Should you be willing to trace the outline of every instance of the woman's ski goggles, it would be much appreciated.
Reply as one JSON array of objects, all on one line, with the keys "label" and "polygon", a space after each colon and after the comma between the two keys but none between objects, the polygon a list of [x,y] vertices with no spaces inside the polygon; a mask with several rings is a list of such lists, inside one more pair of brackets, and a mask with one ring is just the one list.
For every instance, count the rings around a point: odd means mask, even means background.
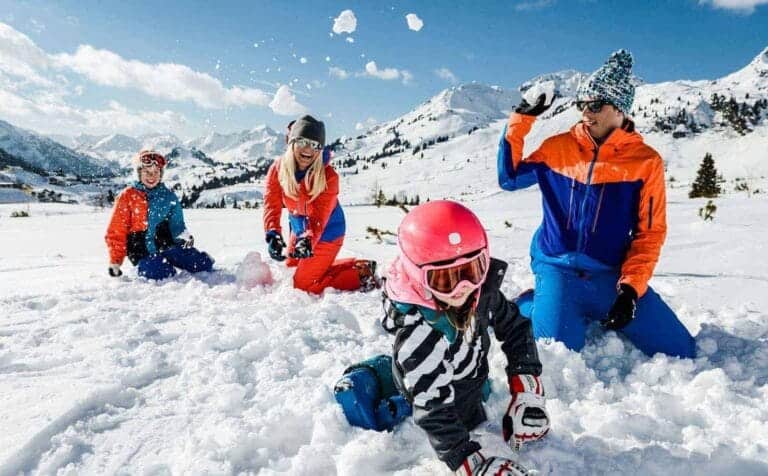
[{"label": "woman's ski goggles", "polygon": [[291,142],[300,148],[310,147],[314,150],[319,151],[323,149],[323,145],[319,142],[309,139],[300,137],[298,138],[294,138]]},{"label": "woman's ski goggles", "polygon": [[612,105],[612,103],[606,100],[598,99],[599,100],[581,101],[576,101],[576,107],[580,112],[584,112],[585,109],[592,113],[599,113],[605,105]]},{"label": "woman's ski goggles", "polygon": [[453,298],[467,291],[472,291],[479,288],[485,280],[487,274],[489,258],[486,249],[467,257],[463,257],[449,263],[440,265],[436,264],[423,266],[424,276],[424,284],[429,291],[439,298]]},{"label": "woman's ski goggles", "polygon": [[156,167],[163,168],[166,162],[164,157],[160,154],[155,152],[145,152],[140,155],[139,160],[141,167],[158,166]]}]

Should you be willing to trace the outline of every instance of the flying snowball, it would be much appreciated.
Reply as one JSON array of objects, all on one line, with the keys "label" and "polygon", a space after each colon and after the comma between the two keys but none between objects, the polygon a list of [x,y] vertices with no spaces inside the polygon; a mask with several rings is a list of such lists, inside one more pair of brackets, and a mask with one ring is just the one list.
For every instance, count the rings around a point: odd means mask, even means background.
[{"label": "flying snowball", "polygon": [[332,29],[335,34],[347,33],[349,34],[353,33],[356,29],[357,25],[357,20],[355,15],[352,10],[343,10],[337,18],[334,19],[334,24]]},{"label": "flying snowball", "polygon": [[414,13],[406,14],[406,19],[409,29],[413,31],[420,31],[424,24],[422,20]]},{"label": "flying snowball", "polygon": [[553,100],[556,91],[555,82],[550,80],[535,84],[535,85],[526,91],[523,95],[523,97],[528,104],[534,105],[542,94],[546,96],[545,104],[550,104]]}]

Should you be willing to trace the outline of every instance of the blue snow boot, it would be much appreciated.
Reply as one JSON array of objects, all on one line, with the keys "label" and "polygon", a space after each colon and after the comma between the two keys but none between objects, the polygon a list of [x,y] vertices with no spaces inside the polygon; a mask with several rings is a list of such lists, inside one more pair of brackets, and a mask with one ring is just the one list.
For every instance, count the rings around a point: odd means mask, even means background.
[{"label": "blue snow boot", "polygon": [[412,408],[409,402],[401,395],[397,395],[381,400],[376,410],[376,418],[380,431],[387,430],[391,430],[408,417],[412,415]]},{"label": "blue snow boot", "polygon": [[386,431],[391,430],[399,423],[412,414],[411,406],[404,397],[400,395],[395,386],[392,374],[392,358],[383,354],[346,368],[343,376],[336,384],[334,390],[336,400],[340,404],[347,419],[351,425],[378,431]]}]

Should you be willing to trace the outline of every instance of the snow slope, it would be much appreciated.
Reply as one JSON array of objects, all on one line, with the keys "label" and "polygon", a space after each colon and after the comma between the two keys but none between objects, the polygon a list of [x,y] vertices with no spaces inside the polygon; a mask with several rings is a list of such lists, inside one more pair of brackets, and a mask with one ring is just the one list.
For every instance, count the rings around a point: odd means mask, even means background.
[{"label": "snow slope", "polygon": [[[0,205],[0,387],[0,463],[0,474],[121,474],[400,475],[449,474],[435,458],[423,433],[409,420],[391,434],[349,428],[332,396],[333,385],[348,364],[389,349],[392,339],[379,328],[380,306],[378,293],[326,293],[318,298],[290,288],[291,272],[272,261],[273,287],[239,288],[234,270],[250,250],[265,251],[259,210],[187,210],[187,221],[200,247],[216,257],[216,272],[195,276],[184,274],[157,284],[137,278],[128,264],[123,278],[108,278],[102,237],[110,214],[78,206],[31,204],[31,218],[7,218],[14,206]],[[768,475],[768,273],[767,194],[731,193],[719,200],[716,221],[705,223],[695,214],[702,201],[686,199],[687,187],[669,190],[669,236],[652,283],[696,337],[700,355],[696,360],[644,356],[615,334],[593,335],[583,354],[568,351],[559,343],[539,342],[553,430],[546,440],[523,447],[521,462],[547,475],[681,474]],[[463,199],[477,212],[488,229],[494,255],[511,262],[503,289],[509,297],[533,285],[527,259],[529,239],[540,219],[540,197],[535,189],[511,193],[489,190],[469,196],[458,195],[465,173],[455,172],[450,196]],[[380,243],[364,234],[366,225],[394,231],[403,213],[394,207],[345,206],[349,230],[343,254],[370,257],[386,263],[397,253],[392,240]],[[500,418],[507,404],[503,357],[495,343],[491,357],[494,392],[487,407],[490,420],[478,433],[487,453],[509,455],[500,438]]]}]

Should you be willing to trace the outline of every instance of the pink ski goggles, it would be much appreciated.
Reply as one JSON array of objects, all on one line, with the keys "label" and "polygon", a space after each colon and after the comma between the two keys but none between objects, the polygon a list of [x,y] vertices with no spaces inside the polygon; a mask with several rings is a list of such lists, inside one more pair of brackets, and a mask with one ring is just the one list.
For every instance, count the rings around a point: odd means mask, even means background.
[{"label": "pink ski goggles", "polygon": [[424,278],[424,286],[436,297],[444,299],[448,298],[453,299],[469,291],[473,291],[481,287],[487,275],[489,260],[487,250],[483,249],[479,252],[466,257],[459,258],[446,264],[434,264],[421,267]]}]

